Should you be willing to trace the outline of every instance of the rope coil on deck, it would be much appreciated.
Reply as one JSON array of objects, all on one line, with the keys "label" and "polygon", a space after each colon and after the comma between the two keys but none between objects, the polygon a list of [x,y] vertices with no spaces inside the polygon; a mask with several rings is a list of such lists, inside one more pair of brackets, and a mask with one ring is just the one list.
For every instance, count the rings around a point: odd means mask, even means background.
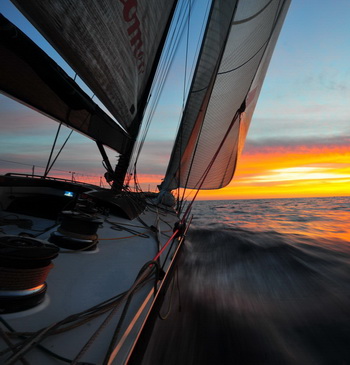
[{"label": "rope coil on deck", "polygon": [[54,266],[52,263],[47,266],[38,268],[30,269],[8,268],[0,267],[0,290],[22,290],[34,288],[44,283],[50,271]]}]

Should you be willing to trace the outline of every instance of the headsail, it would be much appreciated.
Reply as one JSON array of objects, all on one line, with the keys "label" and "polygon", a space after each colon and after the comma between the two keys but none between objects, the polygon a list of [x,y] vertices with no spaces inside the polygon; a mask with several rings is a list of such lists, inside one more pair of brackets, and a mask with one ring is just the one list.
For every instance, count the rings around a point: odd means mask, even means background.
[{"label": "headsail", "polygon": [[276,41],[290,2],[290,0],[267,0],[263,1],[247,0],[228,1],[214,0],[196,70],[170,162],[162,188],[168,190],[180,187],[214,189],[226,186],[232,180],[238,156],[243,147],[244,141],[257,100]]}]

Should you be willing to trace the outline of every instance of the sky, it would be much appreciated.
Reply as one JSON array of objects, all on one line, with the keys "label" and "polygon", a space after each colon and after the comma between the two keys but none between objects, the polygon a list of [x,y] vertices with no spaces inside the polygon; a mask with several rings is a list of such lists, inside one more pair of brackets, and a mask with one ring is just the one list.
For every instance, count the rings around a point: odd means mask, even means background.
[{"label": "sky", "polygon": [[[233,180],[228,187],[213,191],[204,191],[199,194],[199,199],[244,199],[350,195],[350,27],[348,19],[350,12],[350,0],[329,1],[321,0],[292,0],[286,19],[276,46],[251,124],[244,149]],[[0,100],[1,133],[0,138],[0,172],[17,171],[28,173],[34,168],[35,173],[42,173],[57,129],[57,123],[1,95]],[[145,189],[154,190],[164,176],[179,118],[181,107],[183,82],[178,77],[184,66],[183,51],[179,51],[173,72],[169,76],[169,83],[161,100],[138,166],[139,179]],[[52,171],[55,175],[98,183],[104,172],[95,143],[74,132]],[[0,11],[31,37],[40,42],[41,38],[7,0],[0,2]],[[45,48],[49,55],[57,60],[71,76],[75,74],[64,66],[56,52],[49,48]],[[58,142],[62,143],[70,130],[65,129]],[[205,9],[206,0],[199,0],[197,7]],[[116,154],[109,150],[111,161],[115,161]]]}]

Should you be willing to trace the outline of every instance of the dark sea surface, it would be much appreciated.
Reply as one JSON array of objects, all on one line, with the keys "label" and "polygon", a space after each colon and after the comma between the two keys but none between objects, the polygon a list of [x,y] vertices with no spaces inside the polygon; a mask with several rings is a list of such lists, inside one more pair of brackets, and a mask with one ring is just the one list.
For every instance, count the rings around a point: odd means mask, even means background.
[{"label": "dark sea surface", "polygon": [[192,228],[188,234],[178,269],[170,286],[152,336],[150,345],[145,355],[143,364],[306,364],[350,364],[350,197],[335,197],[331,198],[312,198],[261,200],[201,201],[194,203]]}]

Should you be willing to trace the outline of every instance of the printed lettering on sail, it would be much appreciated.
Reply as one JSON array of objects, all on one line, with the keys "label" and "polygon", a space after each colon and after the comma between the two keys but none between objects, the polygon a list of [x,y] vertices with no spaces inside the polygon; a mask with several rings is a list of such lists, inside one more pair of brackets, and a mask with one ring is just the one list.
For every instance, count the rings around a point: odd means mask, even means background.
[{"label": "printed lettering on sail", "polygon": [[123,18],[128,24],[127,32],[129,36],[130,41],[130,45],[133,49],[133,54],[136,60],[137,64],[137,68],[139,73],[144,73],[145,69],[145,54],[143,50],[143,37],[142,33],[139,19],[137,14],[137,10],[138,2],[135,0],[119,0],[124,4],[123,13]]}]

